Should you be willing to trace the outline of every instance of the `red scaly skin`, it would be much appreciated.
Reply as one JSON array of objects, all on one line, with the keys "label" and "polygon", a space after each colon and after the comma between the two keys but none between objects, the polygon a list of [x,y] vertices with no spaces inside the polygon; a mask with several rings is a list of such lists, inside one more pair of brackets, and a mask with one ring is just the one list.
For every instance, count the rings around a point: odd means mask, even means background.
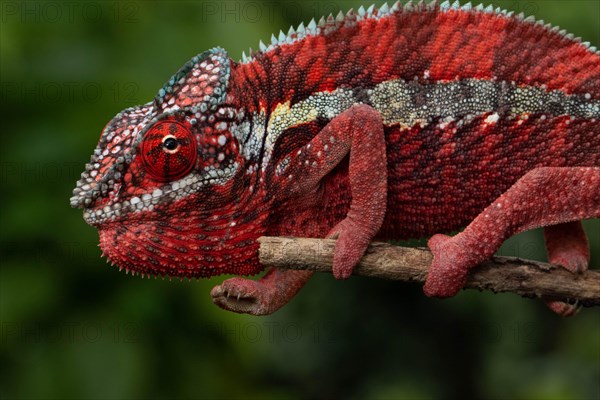
[{"label": "red scaly skin", "polygon": [[[434,235],[428,243],[435,256],[424,290],[428,296],[451,297],[463,286],[469,269],[491,256],[509,235],[544,225],[550,260],[576,273],[585,270],[589,262],[588,244],[578,221],[600,216],[600,137],[596,131],[600,114],[600,56],[596,50],[538,23],[494,11],[433,5],[394,6],[390,9],[368,9],[299,27],[240,63],[233,62],[222,49],[212,49],[193,58],[160,91],[153,102],[123,111],[108,124],[71,200],[72,206],[85,208],[85,220],[99,229],[102,251],[114,263],[135,273],[195,277],[223,274],[250,275],[261,272],[256,239],[263,234],[337,238],[333,272],[336,278],[348,278],[371,240],[421,237],[467,227],[454,237]],[[288,302],[311,276],[310,272],[272,269],[258,281],[235,277],[212,289],[213,302],[225,309],[259,315],[272,313]],[[578,309],[575,305],[548,300],[551,310],[569,316]]]}]

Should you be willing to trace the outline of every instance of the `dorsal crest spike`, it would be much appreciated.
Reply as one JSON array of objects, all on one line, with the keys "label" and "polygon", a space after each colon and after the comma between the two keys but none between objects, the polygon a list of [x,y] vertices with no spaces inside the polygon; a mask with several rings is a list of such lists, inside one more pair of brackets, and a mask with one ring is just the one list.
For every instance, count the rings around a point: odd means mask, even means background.
[{"label": "dorsal crest spike", "polygon": [[[462,0],[419,0],[418,4],[413,0],[407,0],[404,5],[398,0],[390,7],[387,2],[377,9],[373,3],[367,8],[360,6],[356,11],[351,8],[345,13],[341,10],[334,17],[331,13],[327,17],[321,16],[317,23],[314,18],[306,25],[302,21],[295,30],[291,25],[287,34],[280,30],[278,35],[272,34],[268,46],[261,41],[259,43],[259,52],[249,51],[249,55],[242,54],[241,63],[247,63],[252,61],[256,54],[268,52],[283,44],[292,44],[308,36],[322,34],[327,35],[340,28],[354,26],[357,22],[367,19],[380,19],[394,13],[414,12],[463,11],[468,12],[473,11],[493,14],[507,18],[516,18],[526,22],[544,27],[550,32],[557,32],[569,40],[581,41],[563,30],[559,32],[557,27],[547,24],[542,20],[536,20],[534,16],[527,16],[522,12],[515,17],[515,12],[505,10],[481,3],[475,6],[469,1],[461,5]],[[589,44],[586,48],[590,48]]]}]

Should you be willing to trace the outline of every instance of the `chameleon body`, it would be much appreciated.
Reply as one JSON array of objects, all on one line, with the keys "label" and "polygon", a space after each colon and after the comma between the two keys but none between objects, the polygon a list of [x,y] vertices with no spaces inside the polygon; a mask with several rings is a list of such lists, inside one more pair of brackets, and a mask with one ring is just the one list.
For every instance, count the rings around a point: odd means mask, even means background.
[{"label": "chameleon body", "polygon": [[[506,238],[523,230],[544,226],[550,260],[576,272],[587,268],[590,250],[579,220],[600,217],[600,52],[556,28],[497,9],[434,3],[363,9],[325,18],[272,37],[272,43],[235,63],[222,48],[212,49],[192,58],[165,84],[152,102],[120,112],[104,129],[98,145],[71,198],[71,206],[83,208],[85,221],[99,229],[101,248],[110,261],[135,274],[186,277],[205,277],[222,274],[251,275],[261,272],[256,239],[263,234],[337,238],[334,266],[335,278],[348,278],[371,240],[412,238],[434,235],[428,243],[435,256],[424,289],[428,296],[452,297],[463,286],[469,269],[492,255]],[[272,270],[258,280],[235,277],[212,289],[213,301],[227,310],[257,314],[270,314],[286,303],[310,277],[311,272]],[[548,301],[552,310],[567,315],[574,312],[575,306]],[[467,227],[453,238],[440,234]]]}]

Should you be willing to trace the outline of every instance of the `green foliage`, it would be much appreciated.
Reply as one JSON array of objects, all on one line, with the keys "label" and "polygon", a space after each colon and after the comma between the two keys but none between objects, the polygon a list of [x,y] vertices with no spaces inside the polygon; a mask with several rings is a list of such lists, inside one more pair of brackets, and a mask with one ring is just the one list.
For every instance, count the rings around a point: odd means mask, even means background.
[{"label": "green foliage", "polygon": [[[542,303],[507,295],[467,292],[445,302],[425,298],[418,286],[357,278],[338,283],[329,276],[316,276],[290,305],[268,319],[225,313],[211,304],[208,293],[222,278],[190,282],[132,278],[105,266],[97,246],[97,232],[82,221],[81,212],[68,207],[69,194],[105,123],[122,108],[148,101],[175,70],[194,55],[216,44],[227,49],[233,58],[279,29],[330,12],[357,6],[358,2],[292,2],[282,3],[226,1],[122,2],[34,2],[4,1],[0,10],[0,66],[2,93],[0,164],[2,194],[0,242],[1,256],[0,297],[0,398],[70,398],[93,399],[142,398],[254,398],[258,399],[343,398],[411,399],[424,398],[600,398],[600,315],[598,310],[585,310],[575,318],[562,320],[545,309]],[[499,1],[498,6],[534,14],[600,46],[600,4],[595,1]],[[544,259],[540,232],[531,232],[508,241],[501,253]],[[600,225],[597,220],[585,223],[593,246],[593,267],[600,263]]]}]

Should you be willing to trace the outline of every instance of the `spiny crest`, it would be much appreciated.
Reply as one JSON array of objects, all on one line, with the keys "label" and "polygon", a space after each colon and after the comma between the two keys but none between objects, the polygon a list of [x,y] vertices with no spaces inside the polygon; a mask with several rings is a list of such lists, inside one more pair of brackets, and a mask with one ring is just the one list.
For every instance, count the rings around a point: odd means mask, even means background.
[{"label": "spiny crest", "polygon": [[287,34],[282,31],[276,36],[272,34],[270,44],[266,45],[261,41],[259,43],[259,52],[254,52],[251,48],[247,57],[244,51],[240,62],[245,63],[252,61],[256,55],[268,52],[282,45],[294,43],[307,37],[322,34],[326,35],[343,27],[350,27],[365,19],[377,19],[386,17],[398,12],[418,10],[421,11],[434,10],[436,1],[428,5],[422,0],[417,6],[410,2],[403,6],[399,1],[390,6],[386,3],[377,9],[374,4],[366,9],[362,6],[357,10],[350,9],[344,14],[341,10],[334,18],[333,13],[326,17],[321,17],[317,23],[313,17],[306,26],[302,21],[297,28],[290,27]]},{"label": "spiny crest", "polygon": [[471,2],[462,5],[458,0],[452,2],[448,1],[438,4],[438,0],[427,3],[423,0],[416,4],[411,0],[403,5],[397,0],[391,7],[385,2],[378,10],[374,4],[366,9],[362,6],[357,10],[350,9],[345,14],[341,11],[334,17],[331,13],[327,18],[323,17],[317,22],[313,19],[305,26],[302,21],[296,29],[291,26],[286,35],[282,30],[278,35],[271,35],[271,42],[267,45],[260,41],[258,51],[249,50],[249,56],[243,51],[240,63],[248,63],[254,60],[257,55],[266,53],[283,45],[291,44],[310,36],[327,35],[343,27],[351,27],[366,19],[378,19],[404,12],[430,12],[438,10],[442,12],[453,11],[468,11],[500,15],[509,18],[515,18],[524,22],[542,26],[549,32],[561,35],[567,39],[581,44],[590,51],[600,55],[600,51],[588,42],[583,42],[572,34],[544,22],[543,20],[536,20],[534,16],[526,16],[521,12],[515,16],[514,11],[509,11],[498,7],[494,8],[491,4],[487,6],[480,4],[474,7]]}]

